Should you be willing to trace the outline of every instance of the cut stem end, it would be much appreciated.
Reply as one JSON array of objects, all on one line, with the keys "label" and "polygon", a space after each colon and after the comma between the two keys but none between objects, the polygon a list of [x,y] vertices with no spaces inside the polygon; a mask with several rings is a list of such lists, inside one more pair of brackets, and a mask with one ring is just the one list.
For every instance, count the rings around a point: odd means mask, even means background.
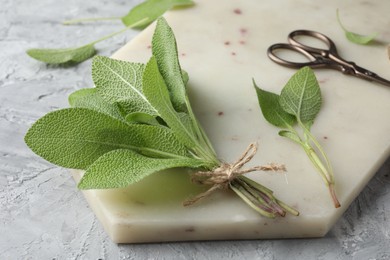
[{"label": "cut stem end", "polygon": [[341,205],[337,198],[337,196],[334,188],[334,184],[329,184],[329,190],[334,203],[335,208],[339,208]]}]

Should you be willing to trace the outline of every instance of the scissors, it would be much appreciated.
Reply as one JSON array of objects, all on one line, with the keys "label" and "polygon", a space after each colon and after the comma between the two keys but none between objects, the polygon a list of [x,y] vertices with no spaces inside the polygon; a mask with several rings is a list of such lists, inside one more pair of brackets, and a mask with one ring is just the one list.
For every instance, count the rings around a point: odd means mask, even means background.
[{"label": "scissors", "polygon": [[[300,68],[306,66],[313,68],[327,68],[339,70],[344,74],[355,76],[369,81],[373,81],[390,87],[390,81],[378,76],[378,75],[373,72],[356,65],[354,62],[350,62],[345,60],[339,56],[335,43],[328,37],[318,32],[307,30],[298,30],[291,32],[288,36],[288,43],[279,43],[269,46],[267,53],[270,59],[279,64],[287,67],[296,68]],[[278,50],[286,50],[286,49],[300,53],[310,60],[307,62],[294,62],[285,60],[279,57],[274,53]],[[295,39],[298,36],[305,36],[315,38],[325,43],[328,47],[328,49],[324,49],[311,47],[301,43]]]}]

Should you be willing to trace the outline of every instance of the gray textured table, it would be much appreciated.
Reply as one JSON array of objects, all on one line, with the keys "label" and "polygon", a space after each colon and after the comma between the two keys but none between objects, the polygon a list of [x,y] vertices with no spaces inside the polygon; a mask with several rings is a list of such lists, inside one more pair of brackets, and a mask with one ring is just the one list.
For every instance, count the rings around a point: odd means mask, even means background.
[{"label": "gray textured table", "polygon": [[[56,167],[35,156],[24,144],[23,137],[29,126],[37,119],[49,111],[67,106],[67,95],[77,89],[93,86],[90,76],[90,61],[68,68],[46,65],[30,59],[25,53],[26,48],[39,47],[66,47],[77,46],[122,28],[120,22],[104,22],[74,26],[64,26],[59,22],[76,17],[107,16],[120,16],[140,1],[82,1],[72,0],[61,2],[50,0],[31,1],[9,0],[0,0],[0,204],[0,259],[7,259],[223,259],[390,259],[390,158],[382,167],[364,190],[326,237],[319,239],[240,241],[174,243],[126,245],[117,245],[111,242],[85,201],[67,170]],[[134,37],[138,32],[130,31],[124,34],[100,43],[97,47],[102,55],[109,55]]]}]

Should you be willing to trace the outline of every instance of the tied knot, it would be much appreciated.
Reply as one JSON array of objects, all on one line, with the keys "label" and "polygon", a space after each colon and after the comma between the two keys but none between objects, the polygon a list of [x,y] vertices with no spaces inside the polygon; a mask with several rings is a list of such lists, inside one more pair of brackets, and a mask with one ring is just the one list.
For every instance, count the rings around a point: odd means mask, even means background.
[{"label": "tied knot", "polygon": [[246,173],[257,171],[284,171],[286,170],[284,165],[277,165],[272,163],[267,165],[261,166],[257,166],[245,169],[241,169],[244,165],[251,161],[257,152],[257,143],[251,143],[237,161],[231,164],[227,163],[223,163],[218,167],[210,171],[199,171],[192,174],[191,179],[192,182],[203,185],[213,185],[205,192],[200,194],[193,198],[188,200],[183,203],[184,206],[188,206],[192,205],[201,199],[209,196],[210,194],[219,189],[228,189],[231,181],[240,176]]}]

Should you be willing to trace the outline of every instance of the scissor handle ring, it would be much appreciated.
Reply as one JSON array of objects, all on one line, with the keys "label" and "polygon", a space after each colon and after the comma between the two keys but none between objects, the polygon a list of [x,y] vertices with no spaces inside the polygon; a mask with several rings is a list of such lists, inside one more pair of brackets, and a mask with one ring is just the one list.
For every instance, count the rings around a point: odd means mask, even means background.
[{"label": "scissor handle ring", "polygon": [[[288,41],[293,45],[298,46],[305,49],[310,52],[316,52],[325,57],[324,52],[332,53],[333,55],[337,55],[337,51],[335,43],[328,37],[325,35],[321,33],[313,31],[307,30],[295,30],[288,35]],[[327,50],[319,48],[312,47],[301,43],[294,38],[297,36],[307,36],[312,37],[318,39],[322,41],[327,45],[329,49]]]},{"label": "scissor handle ring", "polygon": [[[267,51],[267,54],[270,59],[278,64],[288,67],[293,68],[301,68],[306,66],[310,66],[311,68],[322,67],[325,65],[323,64],[318,62],[315,56],[314,56],[307,51],[302,48],[302,47],[284,43],[278,43],[270,46]],[[277,55],[273,52],[277,50],[281,50],[284,49],[288,49],[302,54],[311,61],[307,62],[294,62],[285,60],[277,56]]]}]

